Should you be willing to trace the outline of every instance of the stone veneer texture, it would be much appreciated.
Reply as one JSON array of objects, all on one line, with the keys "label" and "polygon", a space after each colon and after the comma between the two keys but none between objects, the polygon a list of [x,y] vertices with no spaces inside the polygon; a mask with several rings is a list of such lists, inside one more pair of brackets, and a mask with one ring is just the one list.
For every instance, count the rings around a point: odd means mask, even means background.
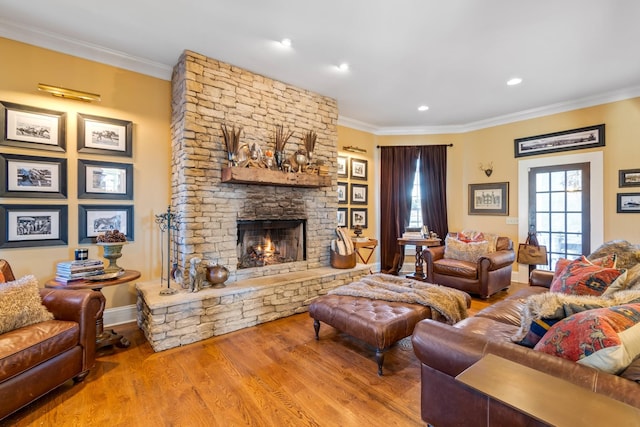
[{"label": "stone veneer texture", "polygon": [[[337,203],[337,104],[334,100],[186,50],[174,69],[172,81],[172,209],[180,216],[181,222],[178,234],[179,248],[179,262],[185,272],[190,258],[197,257],[225,265],[231,272],[229,282],[250,278],[329,266],[329,242],[335,235]],[[221,169],[227,166],[227,155],[220,127],[221,123],[243,128],[241,143],[259,145],[262,150],[273,149],[276,125],[283,125],[286,130],[295,131],[284,149],[289,156],[304,145],[301,138],[308,131],[315,131],[318,136],[313,158],[327,162],[332,180],[331,187],[313,188],[299,188],[221,183]],[[237,221],[254,219],[307,219],[307,260],[264,267],[237,270]]]}]

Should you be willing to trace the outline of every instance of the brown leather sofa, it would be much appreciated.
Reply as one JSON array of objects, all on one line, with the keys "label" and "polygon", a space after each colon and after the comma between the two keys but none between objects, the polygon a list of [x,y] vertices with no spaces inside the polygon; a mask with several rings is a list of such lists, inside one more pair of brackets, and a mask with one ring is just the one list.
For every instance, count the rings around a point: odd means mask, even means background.
[{"label": "brown leather sofa", "polygon": [[497,292],[509,287],[511,282],[512,266],[515,260],[515,254],[512,240],[507,237],[498,237],[495,252],[486,254],[480,257],[476,263],[446,258],[444,256],[445,246],[427,248],[423,252],[426,274],[426,282],[452,287],[471,294],[486,298]]},{"label": "brown leather sofa", "polygon": [[[640,358],[619,376],[609,374],[554,356],[537,351],[511,342],[511,338],[520,326],[520,315],[526,296],[547,292],[553,273],[534,271],[531,276],[529,287],[521,290],[503,300],[452,326],[439,322],[424,320],[417,324],[412,337],[414,351],[421,363],[421,418],[432,426],[462,426],[466,427],[493,426],[536,426],[544,424],[507,406],[492,400],[457,381],[455,377],[479,360],[486,354],[490,353],[543,372],[598,393],[640,408],[640,385],[632,374],[640,369]],[[553,399],[554,389],[543,395],[530,397],[540,399],[543,406],[546,399]]]},{"label": "brown leather sofa", "polygon": [[[54,314],[54,319],[17,329],[0,335],[0,420],[71,379],[76,383],[85,379],[95,362],[96,321],[102,314],[105,304],[104,296],[100,292],[92,291],[57,289],[41,289],[40,293],[43,303],[50,312]],[[7,282],[15,279],[8,262],[0,259],[0,268]]]}]

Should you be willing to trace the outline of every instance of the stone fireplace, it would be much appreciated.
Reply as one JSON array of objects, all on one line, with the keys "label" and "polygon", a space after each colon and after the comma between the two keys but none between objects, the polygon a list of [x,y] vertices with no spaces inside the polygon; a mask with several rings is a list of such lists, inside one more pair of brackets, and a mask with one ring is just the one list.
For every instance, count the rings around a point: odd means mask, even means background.
[{"label": "stone fireplace", "polygon": [[[195,257],[226,266],[231,273],[224,288],[206,288],[193,294],[183,289],[176,294],[165,296],[159,294],[159,281],[138,284],[138,323],[156,352],[306,311],[312,298],[369,273],[369,266],[359,265],[352,269],[341,270],[330,268],[329,249],[337,224],[337,104],[334,100],[186,50],[174,69],[172,84],[172,210],[179,215],[180,225],[177,234],[180,267],[186,272],[189,260]],[[249,174],[256,179],[228,181],[228,161],[220,124],[242,127],[241,144],[273,150],[276,125],[294,133],[285,148],[285,154],[290,155],[303,146],[301,139],[306,132],[313,131],[318,135],[313,157],[329,166],[329,176],[310,178],[291,175],[257,168]],[[239,269],[240,259],[246,254],[250,259]],[[274,180],[262,179],[270,173],[281,178]],[[262,231],[257,233],[256,221],[262,221]]]},{"label": "stone fireplace", "polygon": [[238,269],[267,266],[277,264],[306,260],[306,219],[298,220],[270,220],[238,221],[238,239],[237,243]]}]

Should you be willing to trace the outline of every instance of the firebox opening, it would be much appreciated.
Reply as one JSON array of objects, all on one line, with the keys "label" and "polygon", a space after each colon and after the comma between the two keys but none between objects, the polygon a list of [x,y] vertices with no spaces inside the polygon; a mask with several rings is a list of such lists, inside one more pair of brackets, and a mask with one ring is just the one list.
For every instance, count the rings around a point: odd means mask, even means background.
[{"label": "firebox opening", "polygon": [[238,261],[238,269],[264,266],[306,260],[306,219],[298,220],[260,220],[252,221],[244,220],[238,221],[237,227],[238,231],[237,247]]}]

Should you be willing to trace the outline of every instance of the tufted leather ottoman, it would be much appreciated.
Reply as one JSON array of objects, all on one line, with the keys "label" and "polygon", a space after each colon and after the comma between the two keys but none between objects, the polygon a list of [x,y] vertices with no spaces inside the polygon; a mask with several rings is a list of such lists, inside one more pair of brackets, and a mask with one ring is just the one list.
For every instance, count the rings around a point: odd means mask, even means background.
[{"label": "tufted leather ottoman", "polygon": [[378,366],[378,375],[382,375],[382,367],[384,359],[384,351],[397,341],[408,336],[412,335],[415,325],[421,320],[431,317],[431,308],[422,305],[397,302],[392,302],[360,297],[337,295],[329,295],[319,296],[309,305],[309,314],[314,320],[314,325],[316,340],[319,340],[320,320],[340,331],[363,341],[376,348],[376,359]]}]

